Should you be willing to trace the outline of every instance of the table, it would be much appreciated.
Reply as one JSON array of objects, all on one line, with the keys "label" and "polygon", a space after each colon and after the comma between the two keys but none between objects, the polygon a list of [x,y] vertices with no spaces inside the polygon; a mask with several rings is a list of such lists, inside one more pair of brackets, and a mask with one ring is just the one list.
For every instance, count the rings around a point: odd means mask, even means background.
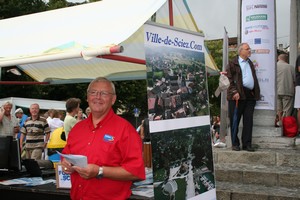
[{"label": "table", "polygon": [[[70,198],[70,190],[68,189],[56,188],[56,184],[51,183],[47,184],[30,187],[22,185],[8,185],[10,186],[0,184],[0,194],[2,197],[6,196],[8,200],[13,200],[17,199],[28,200],[26,199],[35,200],[42,200],[40,199],[47,200],[69,200]],[[0,181],[3,180],[13,179],[18,178],[22,178],[19,176],[5,175],[1,175],[0,177]],[[154,198],[149,198],[135,195],[131,195],[130,199],[135,200],[149,200]],[[55,179],[54,175],[53,177],[49,177],[44,179]]]}]

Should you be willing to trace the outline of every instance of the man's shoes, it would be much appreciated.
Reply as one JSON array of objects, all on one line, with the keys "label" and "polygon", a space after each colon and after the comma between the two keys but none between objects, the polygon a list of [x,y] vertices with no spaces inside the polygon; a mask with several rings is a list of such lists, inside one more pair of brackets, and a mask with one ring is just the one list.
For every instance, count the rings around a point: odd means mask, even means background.
[{"label": "man's shoes", "polygon": [[245,146],[247,147],[243,147],[243,151],[244,150],[251,152],[254,152],[256,150],[254,148],[250,146]]},{"label": "man's shoes", "polygon": [[240,147],[238,146],[232,146],[232,150],[235,151],[240,151]]},{"label": "man's shoes", "polygon": [[226,143],[220,142],[218,142],[212,146],[220,148],[225,148],[226,147]]}]

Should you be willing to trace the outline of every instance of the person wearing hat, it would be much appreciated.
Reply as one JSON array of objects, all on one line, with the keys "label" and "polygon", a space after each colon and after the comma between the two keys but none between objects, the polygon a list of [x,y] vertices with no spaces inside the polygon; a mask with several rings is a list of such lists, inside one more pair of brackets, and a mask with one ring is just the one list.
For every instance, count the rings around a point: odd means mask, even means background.
[{"label": "person wearing hat", "polygon": [[[15,114],[16,118],[20,121],[19,122],[20,127],[22,127],[25,121],[28,117],[23,111],[22,108],[19,108],[15,110]],[[21,135],[20,131],[19,130],[17,137],[19,140]]]}]

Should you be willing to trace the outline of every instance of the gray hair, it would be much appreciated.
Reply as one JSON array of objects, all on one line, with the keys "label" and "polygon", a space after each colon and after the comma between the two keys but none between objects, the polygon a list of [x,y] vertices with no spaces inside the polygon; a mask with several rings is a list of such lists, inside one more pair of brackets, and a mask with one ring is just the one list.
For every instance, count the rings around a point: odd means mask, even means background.
[{"label": "gray hair", "polygon": [[8,105],[13,106],[12,102],[10,101],[6,101],[1,105],[3,106]]},{"label": "gray hair", "polygon": [[113,82],[104,77],[98,77],[96,78],[90,82],[89,86],[88,86],[87,90],[88,92],[91,86],[92,85],[97,82],[109,82],[111,86],[113,94],[116,94],[115,86]]},{"label": "gray hair", "polygon": [[243,45],[246,45],[248,43],[240,43],[237,48],[237,51],[239,55],[242,50],[243,48]]}]

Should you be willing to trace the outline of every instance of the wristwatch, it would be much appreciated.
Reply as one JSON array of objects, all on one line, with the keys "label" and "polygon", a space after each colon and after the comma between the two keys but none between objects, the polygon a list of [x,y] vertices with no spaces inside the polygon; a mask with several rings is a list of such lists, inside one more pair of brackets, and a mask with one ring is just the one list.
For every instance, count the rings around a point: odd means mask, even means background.
[{"label": "wristwatch", "polygon": [[100,166],[99,168],[98,175],[96,177],[97,179],[101,179],[103,176],[103,167]]}]

